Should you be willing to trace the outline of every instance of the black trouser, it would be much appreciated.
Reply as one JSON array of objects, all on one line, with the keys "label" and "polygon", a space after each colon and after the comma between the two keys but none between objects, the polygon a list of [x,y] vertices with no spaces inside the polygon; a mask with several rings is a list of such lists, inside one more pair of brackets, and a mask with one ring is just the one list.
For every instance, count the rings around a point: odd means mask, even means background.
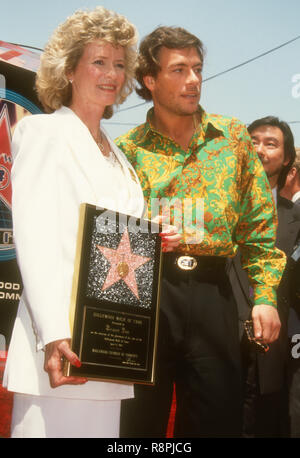
[{"label": "black trouser", "polygon": [[135,399],[122,402],[121,417],[121,437],[165,437],[172,396],[173,381],[176,383],[177,406],[174,437],[239,437],[241,433],[241,417],[242,413],[241,392],[241,378],[237,312],[230,285],[226,274],[224,261],[217,258],[198,258],[198,267],[192,271],[183,271],[175,263],[175,255],[167,255],[164,263],[159,330],[158,357],[156,383],[155,387],[135,386]]},{"label": "black trouser", "polygon": [[295,343],[291,343],[290,346],[288,358],[288,377],[289,399],[289,406],[290,438],[300,438],[300,359],[298,358],[298,354],[296,354],[297,358],[293,358],[292,348],[295,346]]},{"label": "black trouser", "polygon": [[[259,381],[259,372],[256,349],[252,347],[246,339],[242,339],[243,368],[244,390],[243,415],[243,438],[281,438],[288,437],[288,395],[286,381],[282,383],[282,387],[273,392],[261,393]],[[270,373],[269,377],[273,376]]]}]

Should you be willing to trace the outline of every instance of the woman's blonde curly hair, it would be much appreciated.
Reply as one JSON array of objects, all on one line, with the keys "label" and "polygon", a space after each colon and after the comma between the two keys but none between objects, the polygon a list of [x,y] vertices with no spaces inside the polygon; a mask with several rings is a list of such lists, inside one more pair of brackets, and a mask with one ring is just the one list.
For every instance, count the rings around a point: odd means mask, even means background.
[{"label": "woman's blonde curly hair", "polygon": [[[110,43],[114,46],[122,46],[125,50],[125,81],[116,101],[116,105],[122,104],[134,88],[134,76],[136,57],[135,47],[137,40],[137,33],[135,27],[123,16],[102,7],[98,7],[91,11],[78,10],[56,29],[46,46],[41,58],[41,62],[36,79],[36,87],[39,98],[46,112],[51,113],[63,105],[67,106],[71,103],[72,90],[67,75],[75,69],[86,45],[94,40]],[[102,117],[109,119],[113,113],[113,106],[107,106]]]}]

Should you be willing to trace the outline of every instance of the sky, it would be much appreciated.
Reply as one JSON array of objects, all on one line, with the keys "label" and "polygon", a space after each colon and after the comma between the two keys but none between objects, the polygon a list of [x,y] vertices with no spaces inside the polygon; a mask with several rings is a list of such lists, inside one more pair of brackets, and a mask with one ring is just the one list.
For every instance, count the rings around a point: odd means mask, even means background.
[{"label": "sky", "polygon": [[[100,5],[124,15],[136,26],[141,39],[159,25],[184,27],[202,40],[206,50],[203,74],[203,82],[201,104],[207,112],[237,117],[246,124],[264,116],[273,115],[289,123],[294,135],[296,146],[300,146],[300,0],[250,0],[215,0],[211,2],[199,0],[104,0],[100,2],[81,0],[53,0],[49,1],[33,0],[16,0],[10,1],[0,0],[1,12],[0,40],[43,48],[55,28],[77,9],[93,8]],[[151,104],[146,103],[134,93],[119,108],[111,120],[103,122],[110,135],[114,138],[144,121]],[[218,76],[214,76],[236,66],[240,67]],[[297,37],[299,38],[289,44],[281,46]],[[245,65],[238,66],[251,59],[255,59]],[[268,54],[256,59],[256,57],[264,53]],[[266,53],[278,47],[274,52]]]}]

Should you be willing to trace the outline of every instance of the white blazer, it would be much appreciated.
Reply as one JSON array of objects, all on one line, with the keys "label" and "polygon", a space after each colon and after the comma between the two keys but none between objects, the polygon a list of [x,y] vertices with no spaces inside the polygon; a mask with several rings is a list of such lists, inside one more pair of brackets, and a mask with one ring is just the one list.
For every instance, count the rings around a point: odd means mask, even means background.
[{"label": "white blazer", "polygon": [[110,141],[111,147],[123,166],[125,186],[120,189],[120,183],[113,180],[110,165],[100,152],[88,129],[72,110],[65,106],[51,114],[34,115],[23,118],[16,127],[13,138],[12,147],[14,160],[12,170],[13,196],[12,200],[14,233],[18,263],[22,276],[24,287],[10,345],[3,383],[10,391],[28,394],[69,398],[109,400],[128,398],[133,396],[133,385],[90,381],[80,386],[65,385],[54,389],[50,387],[47,373],[43,370],[44,360],[43,348],[49,342],[70,337],[69,311],[80,204],[85,202],[140,217],[143,213],[144,203],[143,194],[135,172],[121,151]]}]

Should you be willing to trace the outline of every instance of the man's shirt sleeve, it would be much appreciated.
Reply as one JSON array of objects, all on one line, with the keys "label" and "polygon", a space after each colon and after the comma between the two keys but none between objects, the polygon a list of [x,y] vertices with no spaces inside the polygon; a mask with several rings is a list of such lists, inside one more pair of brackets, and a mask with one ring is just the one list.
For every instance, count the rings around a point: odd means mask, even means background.
[{"label": "man's shirt sleeve", "polygon": [[268,180],[262,165],[253,146],[250,138],[246,129],[239,134],[239,152],[242,162],[240,212],[239,219],[235,233],[235,241],[240,247],[242,255],[241,259],[243,268],[247,271],[249,279],[254,291],[254,305],[265,304],[277,306],[276,291],[286,264],[286,257],[284,253],[275,247],[277,224],[277,214]]}]

